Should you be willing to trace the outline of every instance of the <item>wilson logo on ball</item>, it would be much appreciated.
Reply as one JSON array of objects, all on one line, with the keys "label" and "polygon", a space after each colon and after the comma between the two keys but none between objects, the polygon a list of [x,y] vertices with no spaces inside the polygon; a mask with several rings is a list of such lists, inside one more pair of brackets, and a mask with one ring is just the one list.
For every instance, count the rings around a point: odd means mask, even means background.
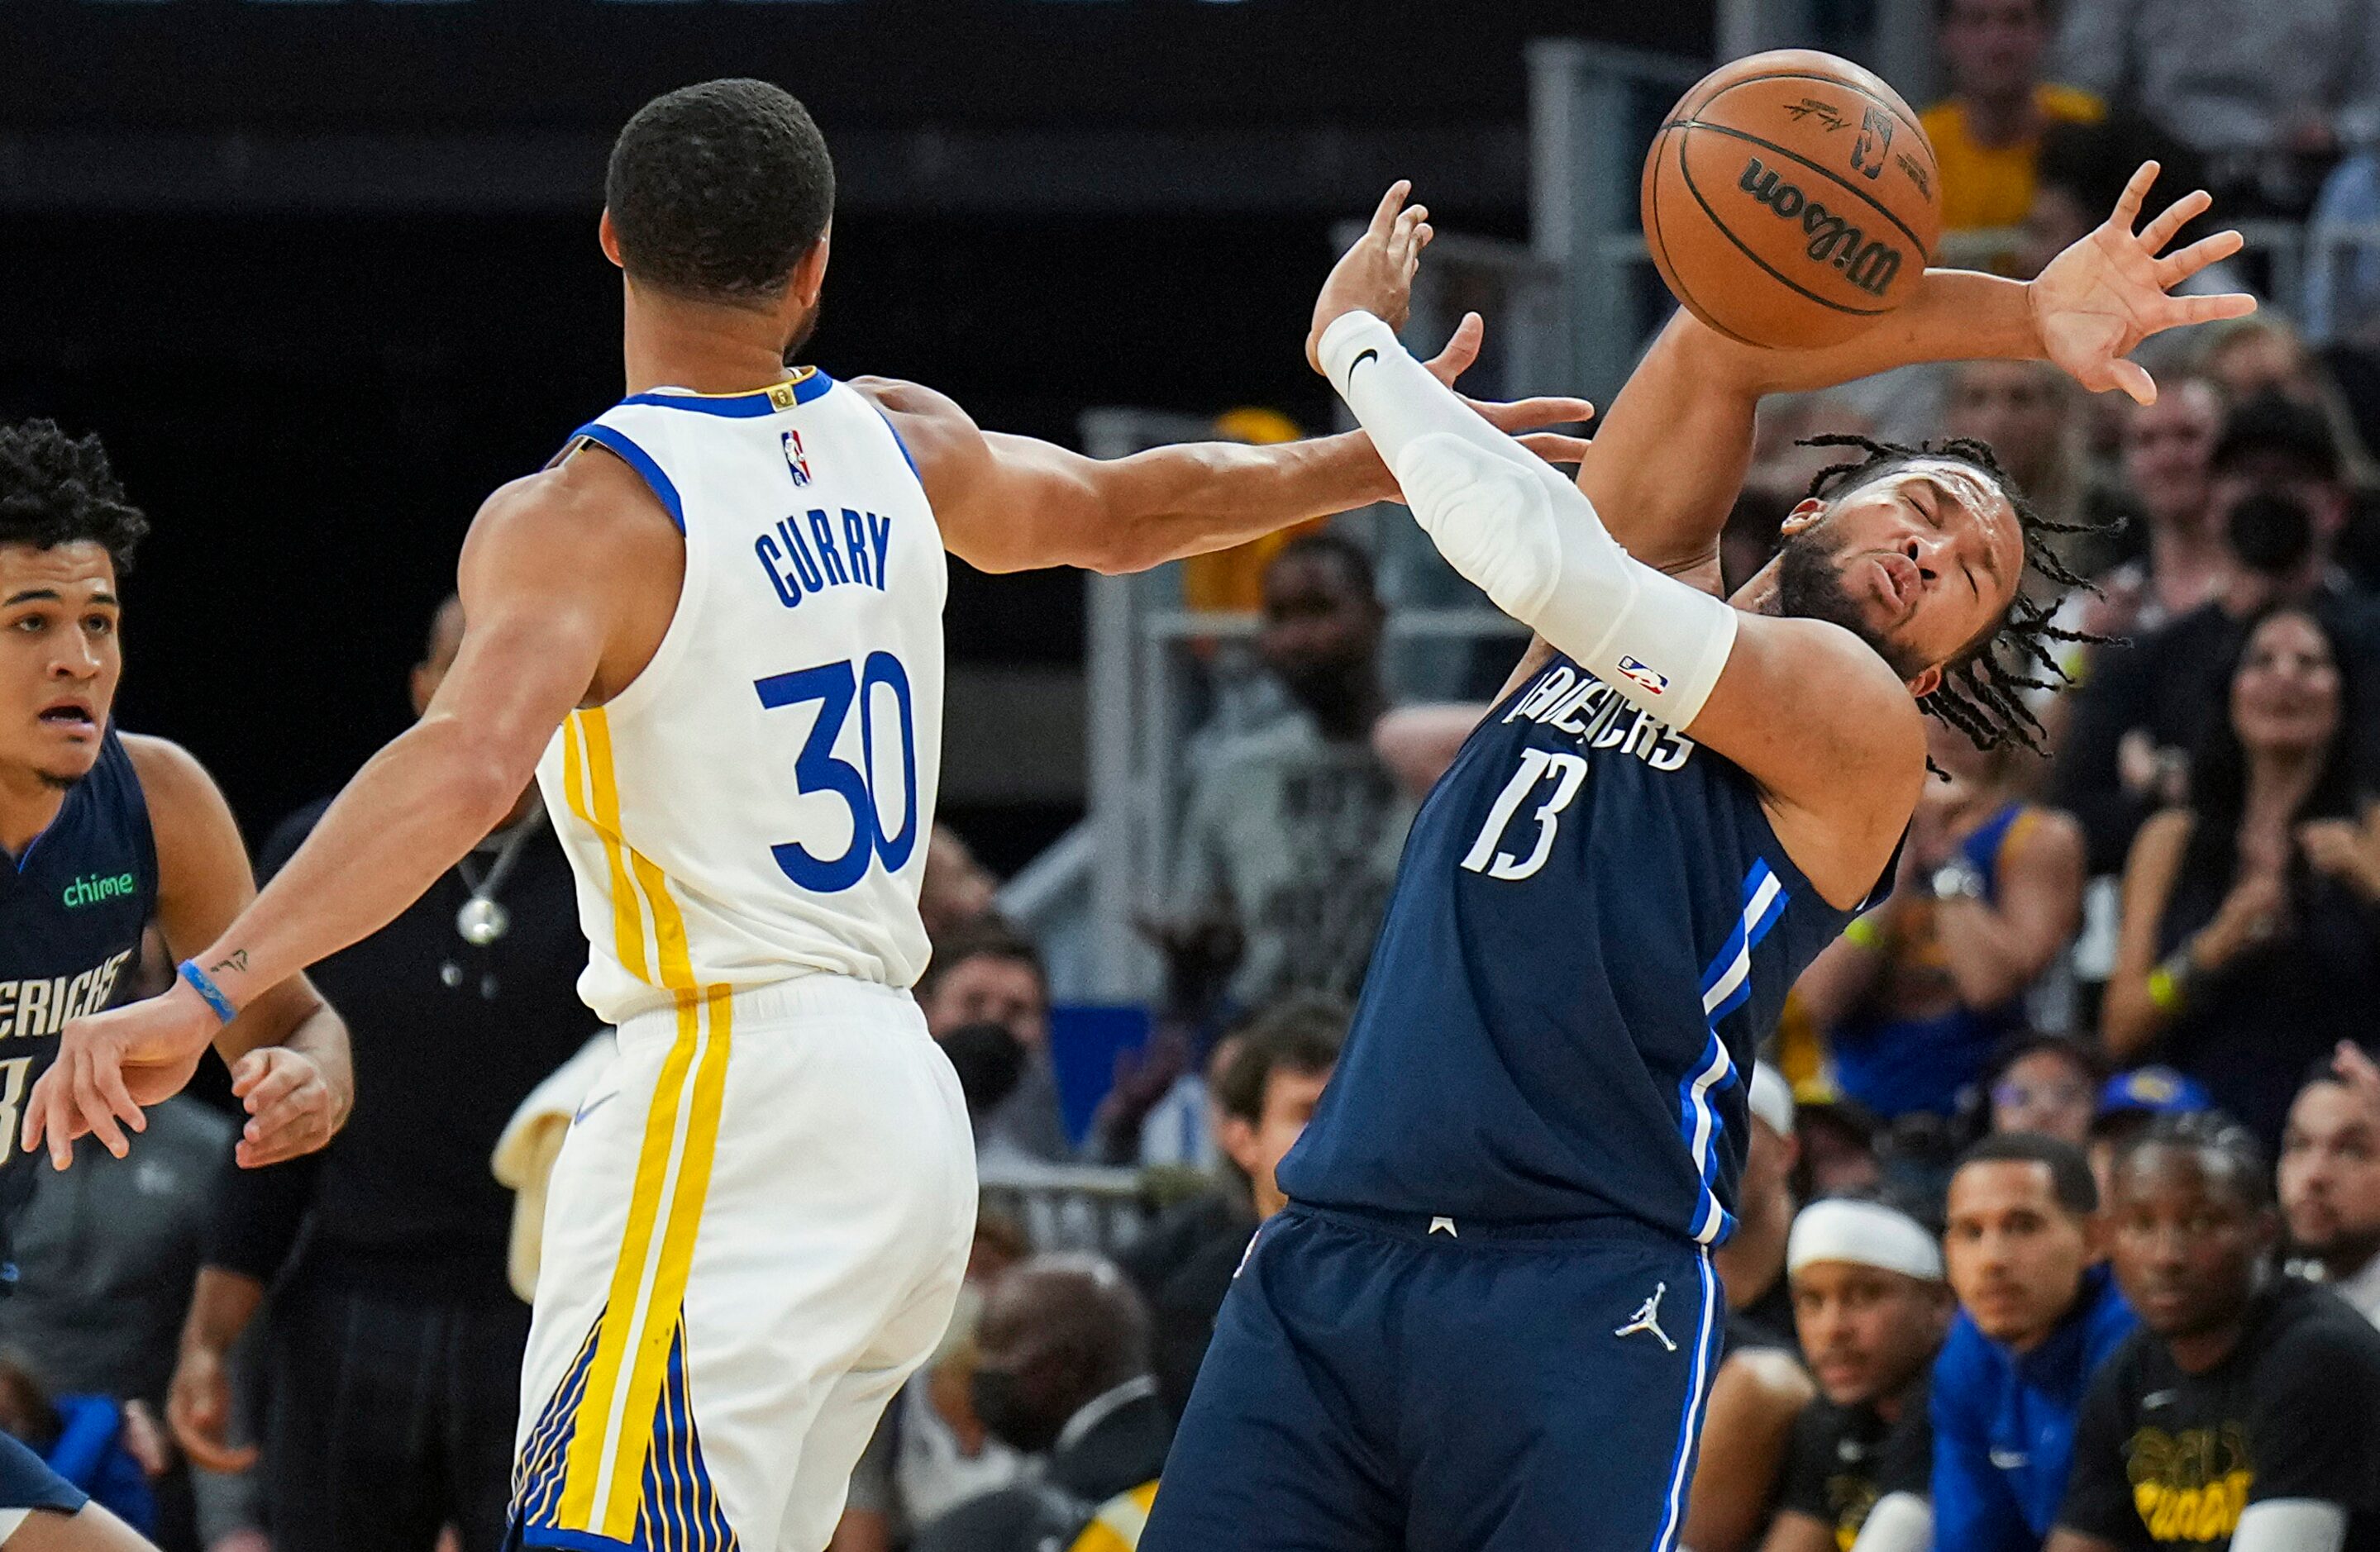
[{"label": "wilson logo on ball", "polygon": [[1897,275],[1902,261],[1900,250],[1883,240],[1869,240],[1862,229],[1831,212],[1755,157],[1749,158],[1739,187],[1780,219],[1798,220],[1808,240],[1803,250],[1812,261],[1831,265],[1853,285],[1872,296],[1883,297]]}]

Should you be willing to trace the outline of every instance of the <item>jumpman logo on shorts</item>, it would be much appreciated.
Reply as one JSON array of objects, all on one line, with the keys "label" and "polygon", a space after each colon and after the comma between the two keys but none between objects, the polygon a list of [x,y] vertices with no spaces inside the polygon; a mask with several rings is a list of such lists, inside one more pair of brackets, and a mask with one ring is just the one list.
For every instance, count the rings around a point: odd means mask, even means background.
[{"label": "jumpman logo on shorts", "polygon": [[1622,1338],[1640,1333],[1650,1333],[1670,1352],[1678,1352],[1677,1346],[1660,1327],[1658,1319],[1659,1307],[1666,1291],[1666,1282],[1657,1284],[1656,1292],[1645,1300],[1629,1322],[1614,1330],[1615,1337]]}]

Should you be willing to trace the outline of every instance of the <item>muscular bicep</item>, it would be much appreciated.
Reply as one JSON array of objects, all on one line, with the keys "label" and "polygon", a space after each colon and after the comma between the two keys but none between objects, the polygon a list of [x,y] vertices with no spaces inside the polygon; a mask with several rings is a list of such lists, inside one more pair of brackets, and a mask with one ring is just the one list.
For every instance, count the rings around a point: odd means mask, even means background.
[{"label": "muscular bicep", "polygon": [[1915,803],[1925,774],[1923,717],[1908,689],[1875,652],[1839,626],[1814,620],[1745,614],[1725,667],[1689,734],[1748,772],[1764,789],[1779,835],[1795,861],[1834,904],[1848,909],[1865,894],[1888,862]]},{"label": "muscular bicep", "polygon": [[607,699],[634,681],[668,629],[684,576],[684,544],[637,476],[607,453],[589,448],[561,467],[500,491],[483,507],[466,541],[457,571],[465,629],[457,656],[421,719],[424,731],[455,735],[500,762],[524,784],[556,727],[576,707]]},{"label": "muscular bicep", "polygon": [[1097,475],[1099,462],[1039,440],[984,430],[953,399],[920,385],[891,379],[861,378],[850,384],[877,405],[912,458],[949,552],[980,571],[998,573],[1065,564],[1092,564],[1110,515]]},{"label": "muscular bicep", "polygon": [[2084,875],[2083,843],[2080,829],[2070,816],[2054,812],[2042,814],[2031,824],[2004,863],[1998,890],[1999,912],[2015,937],[2011,945],[2022,963],[2018,967],[2026,982],[2046,966],[2080,928]]},{"label": "muscular bicep", "polygon": [[1638,561],[1693,581],[1718,586],[1718,537],[1751,464],[1757,398],[1749,388],[1736,389],[1697,370],[1690,331],[1699,328],[1682,311],[1663,330],[1598,423],[1576,477],[1615,540]]}]

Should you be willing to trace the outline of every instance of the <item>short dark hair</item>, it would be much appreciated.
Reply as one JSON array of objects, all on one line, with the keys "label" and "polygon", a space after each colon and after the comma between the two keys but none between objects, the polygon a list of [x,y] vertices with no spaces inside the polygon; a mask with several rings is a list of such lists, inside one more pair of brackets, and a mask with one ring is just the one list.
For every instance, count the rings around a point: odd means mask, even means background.
[{"label": "short dark hair", "polygon": [[1322,994],[1300,994],[1284,999],[1258,1013],[1237,1035],[1238,1046],[1219,1078],[1216,1099],[1222,1112],[1255,1125],[1261,1121],[1270,1079],[1278,1070],[1310,1074],[1324,1073],[1335,1066],[1342,1048],[1350,1014],[1345,1003]]},{"label": "short dark hair", "polygon": [[997,958],[1027,965],[1047,990],[1047,970],[1038,948],[1026,935],[999,915],[987,915],[948,934],[934,945],[927,970],[919,978],[917,991],[929,995],[941,977],[959,965],[976,958]]},{"label": "short dark hair", "polygon": [[2120,1179],[2122,1170],[2139,1153],[2153,1147],[2171,1148],[2218,1160],[2240,1199],[2252,1209],[2261,1210],[2274,1202],[2274,1180],[2259,1143],[2246,1128],[2220,1109],[2160,1114],[2149,1126],[2118,1146],[2111,1179]]},{"label": "short dark hair", "polygon": [[1973,1164],[2002,1162],[2041,1164],[2051,1175],[2055,1198],[2065,1211],[2077,1218],[2087,1218],[2098,1210],[2100,1195],[2085,1153],[2060,1139],[2027,1133],[2000,1133],[1985,1136],[1961,1154],[1954,1167],[1953,1176]]},{"label": "short dark hair", "polygon": [[1375,564],[1369,552],[1351,537],[1330,528],[1319,528],[1293,537],[1276,552],[1267,564],[1267,570],[1294,559],[1327,558],[1344,567],[1348,581],[1367,599],[1378,600]]},{"label": "short dark hair", "polygon": [[[2099,637],[2054,624],[2058,600],[2036,600],[2021,584],[1995,628],[1943,667],[1937,687],[1919,701],[1920,709],[1966,735],[1979,750],[1993,750],[2013,743],[2046,756],[2049,734],[2023,697],[2028,690],[2062,690],[2073,681],[2050,650],[2056,641],[2102,644]],[[2030,505],[1986,443],[1963,436],[1904,446],[1859,435],[1831,434],[1802,439],[1799,446],[1855,448],[1864,457],[1833,466],[1814,476],[1807,495],[1832,503],[1914,460],[1932,458],[1966,464],[2000,491],[2017,518],[2024,552],[2018,570],[2034,572],[2060,588],[2093,588],[2088,579],[2071,569],[2051,545],[2052,536],[2105,532],[2106,524],[2053,522]]]},{"label": "short dark hair", "polygon": [[2269,389],[2231,408],[2211,454],[2211,467],[2220,473],[2258,454],[2278,454],[2308,476],[2332,481],[2338,479],[2343,459],[2329,418],[2317,407],[2301,403]]},{"label": "short dark hair", "polygon": [[640,284],[693,299],[748,304],[771,300],[782,293],[794,269],[823,234],[833,212],[834,174],[825,139],[800,102],[777,86],[751,79],[729,79],[683,88],[647,103],[621,131],[610,156],[604,194],[625,271]]},{"label": "short dark hair", "polygon": [[2106,1060],[2096,1049],[2067,1035],[2030,1030],[2010,1037],[1997,1049],[1987,1071],[1987,1084],[1997,1085],[2016,1063],[2034,1054],[2049,1053],[2058,1055],[2075,1064],[2093,1086],[2093,1098],[2095,1106],[2098,1087],[2110,1076]]},{"label": "short dark hair", "polygon": [[143,514],[129,503],[96,434],[70,438],[50,418],[34,418],[0,426],[0,542],[45,549],[79,541],[95,541],[107,550],[119,575],[130,570],[137,543],[150,529]]}]

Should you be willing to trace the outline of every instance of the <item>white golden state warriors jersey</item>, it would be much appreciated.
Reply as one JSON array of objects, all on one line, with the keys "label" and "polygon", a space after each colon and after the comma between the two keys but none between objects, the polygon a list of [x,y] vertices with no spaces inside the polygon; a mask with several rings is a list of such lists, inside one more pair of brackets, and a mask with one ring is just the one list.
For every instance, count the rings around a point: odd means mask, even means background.
[{"label": "white golden state warriors jersey", "polygon": [[628,397],[573,435],[622,457],[647,483],[686,536],[686,569],[674,620],[649,666],[610,703],[572,713],[540,762],[539,781],[572,864],[591,957],[579,991],[598,1015],[616,1025],[642,1012],[820,971],[906,988],[925,968],[929,946],[917,906],[938,781],[943,689],[942,613],[948,574],[939,527],[907,452],[876,405],[855,389],[806,368],[787,382],[748,394],[711,396],[664,389]]}]

